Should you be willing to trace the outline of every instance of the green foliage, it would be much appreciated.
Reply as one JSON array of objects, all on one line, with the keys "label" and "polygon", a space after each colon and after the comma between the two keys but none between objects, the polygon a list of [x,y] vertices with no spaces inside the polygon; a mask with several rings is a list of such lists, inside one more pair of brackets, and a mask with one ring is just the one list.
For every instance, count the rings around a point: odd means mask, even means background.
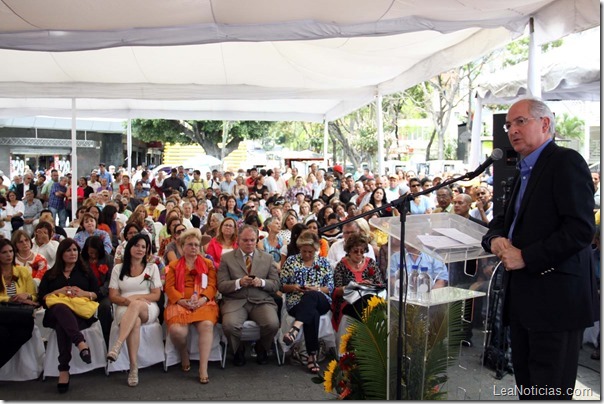
[{"label": "green foliage", "polygon": [[[528,59],[529,41],[529,37],[524,37],[524,38],[514,41],[510,43],[505,47],[506,53],[506,57],[502,67],[505,67],[517,64]],[[545,53],[554,48],[561,46],[563,42],[562,38],[557,40],[541,45],[541,52]]]},{"label": "green foliage", "polygon": [[[447,399],[447,392],[441,389],[448,379],[447,370],[457,355],[463,336],[461,323],[462,307],[462,302],[456,302],[448,305],[431,306],[429,317],[425,307],[410,305],[406,305],[406,328],[407,336],[404,342],[406,346],[406,354],[410,359],[408,375],[404,373],[402,382],[403,392],[403,399],[420,400],[426,400]],[[391,316],[394,316],[396,311],[391,309]]]},{"label": "green foliage", "polygon": [[237,121],[229,122],[226,143],[222,146],[223,136],[223,121],[165,120],[146,120],[134,119],[132,123],[132,131],[134,136],[144,141],[159,141],[171,143],[190,144],[197,143],[203,147],[207,154],[220,158],[221,147],[225,149],[225,155],[236,149],[241,141],[248,139],[257,139],[265,137],[275,123],[260,121]]},{"label": "green foliage", "polygon": [[557,136],[558,136],[564,139],[570,139],[583,140],[584,136],[584,129],[585,121],[575,116],[570,116],[566,113],[562,113],[561,115],[556,115],[555,121],[556,121],[555,127]]},{"label": "green foliage", "polygon": [[316,383],[323,383],[326,392],[335,392],[338,399],[361,400],[387,400],[387,344],[389,327],[387,312],[387,304],[384,299],[374,296],[368,301],[368,307],[364,310],[362,322],[352,318],[346,334],[342,336],[340,345],[341,357],[331,361],[323,375],[311,379]]}]

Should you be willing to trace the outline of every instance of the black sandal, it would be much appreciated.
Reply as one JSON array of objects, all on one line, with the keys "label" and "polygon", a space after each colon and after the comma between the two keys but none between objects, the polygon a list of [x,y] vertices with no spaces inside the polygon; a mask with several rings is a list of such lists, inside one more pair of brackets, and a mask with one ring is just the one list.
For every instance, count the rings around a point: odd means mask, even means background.
[{"label": "black sandal", "polygon": [[320,369],[319,365],[317,361],[317,356],[312,354],[309,358],[307,365],[307,368],[311,374],[318,374],[320,373]]},{"label": "black sandal", "polygon": [[288,332],[283,336],[283,342],[288,346],[292,345],[296,339],[300,330],[297,326],[292,326]]}]

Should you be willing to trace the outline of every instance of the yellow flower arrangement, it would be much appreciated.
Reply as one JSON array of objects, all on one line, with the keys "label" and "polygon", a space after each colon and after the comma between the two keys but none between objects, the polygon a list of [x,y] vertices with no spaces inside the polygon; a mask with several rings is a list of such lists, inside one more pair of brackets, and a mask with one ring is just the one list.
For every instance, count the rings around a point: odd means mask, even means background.
[{"label": "yellow flower arrangement", "polygon": [[338,399],[361,400],[359,399],[380,400],[386,399],[386,358],[388,326],[385,299],[374,297],[369,300],[367,308],[364,310],[362,322],[352,318],[352,324],[346,328],[346,333],[341,337],[339,358],[332,360],[323,375],[312,378],[315,383],[322,383],[325,391],[329,393],[334,392]]},{"label": "yellow flower arrangement", "polygon": [[384,299],[380,297],[374,295],[369,299],[367,303],[367,307],[363,310],[363,313],[362,318],[365,323],[369,317],[369,316],[374,309],[376,307],[379,305],[384,303]]},{"label": "yellow flower arrangement", "polygon": [[347,351],[348,353],[348,343],[351,337],[352,337],[352,333],[349,332],[343,335],[342,334],[339,350],[340,354],[345,354]]},{"label": "yellow flower arrangement", "polygon": [[338,363],[336,360],[332,360],[329,364],[327,369],[324,374],[324,383],[323,381],[325,391],[328,393],[332,392],[333,388],[333,379],[334,373],[337,367]]}]

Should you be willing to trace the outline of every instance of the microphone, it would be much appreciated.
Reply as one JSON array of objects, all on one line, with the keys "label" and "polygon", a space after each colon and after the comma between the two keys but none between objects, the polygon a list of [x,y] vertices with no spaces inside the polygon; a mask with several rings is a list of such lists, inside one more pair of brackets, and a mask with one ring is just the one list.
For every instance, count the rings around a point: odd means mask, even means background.
[{"label": "microphone", "polygon": [[497,148],[493,150],[491,154],[477,169],[472,172],[468,174],[469,179],[471,179],[477,176],[486,170],[489,166],[493,164],[494,161],[496,161],[500,160],[503,156],[503,152],[501,149]]}]

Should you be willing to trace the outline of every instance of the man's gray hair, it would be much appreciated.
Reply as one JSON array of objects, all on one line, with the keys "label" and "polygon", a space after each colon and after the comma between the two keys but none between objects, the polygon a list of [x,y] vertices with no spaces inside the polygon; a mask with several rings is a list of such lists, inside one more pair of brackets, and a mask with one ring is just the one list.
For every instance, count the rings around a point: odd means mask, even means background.
[{"label": "man's gray hair", "polygon": [[536,98],[527,98],[524,100],[528,101],[528,106],[530,114],[535,118],[545,117],[549,118],[550,123],[548,132],[551,136],[555,134],[555,117],[553,113],[550,108],[546,105],[544,101]]}]

